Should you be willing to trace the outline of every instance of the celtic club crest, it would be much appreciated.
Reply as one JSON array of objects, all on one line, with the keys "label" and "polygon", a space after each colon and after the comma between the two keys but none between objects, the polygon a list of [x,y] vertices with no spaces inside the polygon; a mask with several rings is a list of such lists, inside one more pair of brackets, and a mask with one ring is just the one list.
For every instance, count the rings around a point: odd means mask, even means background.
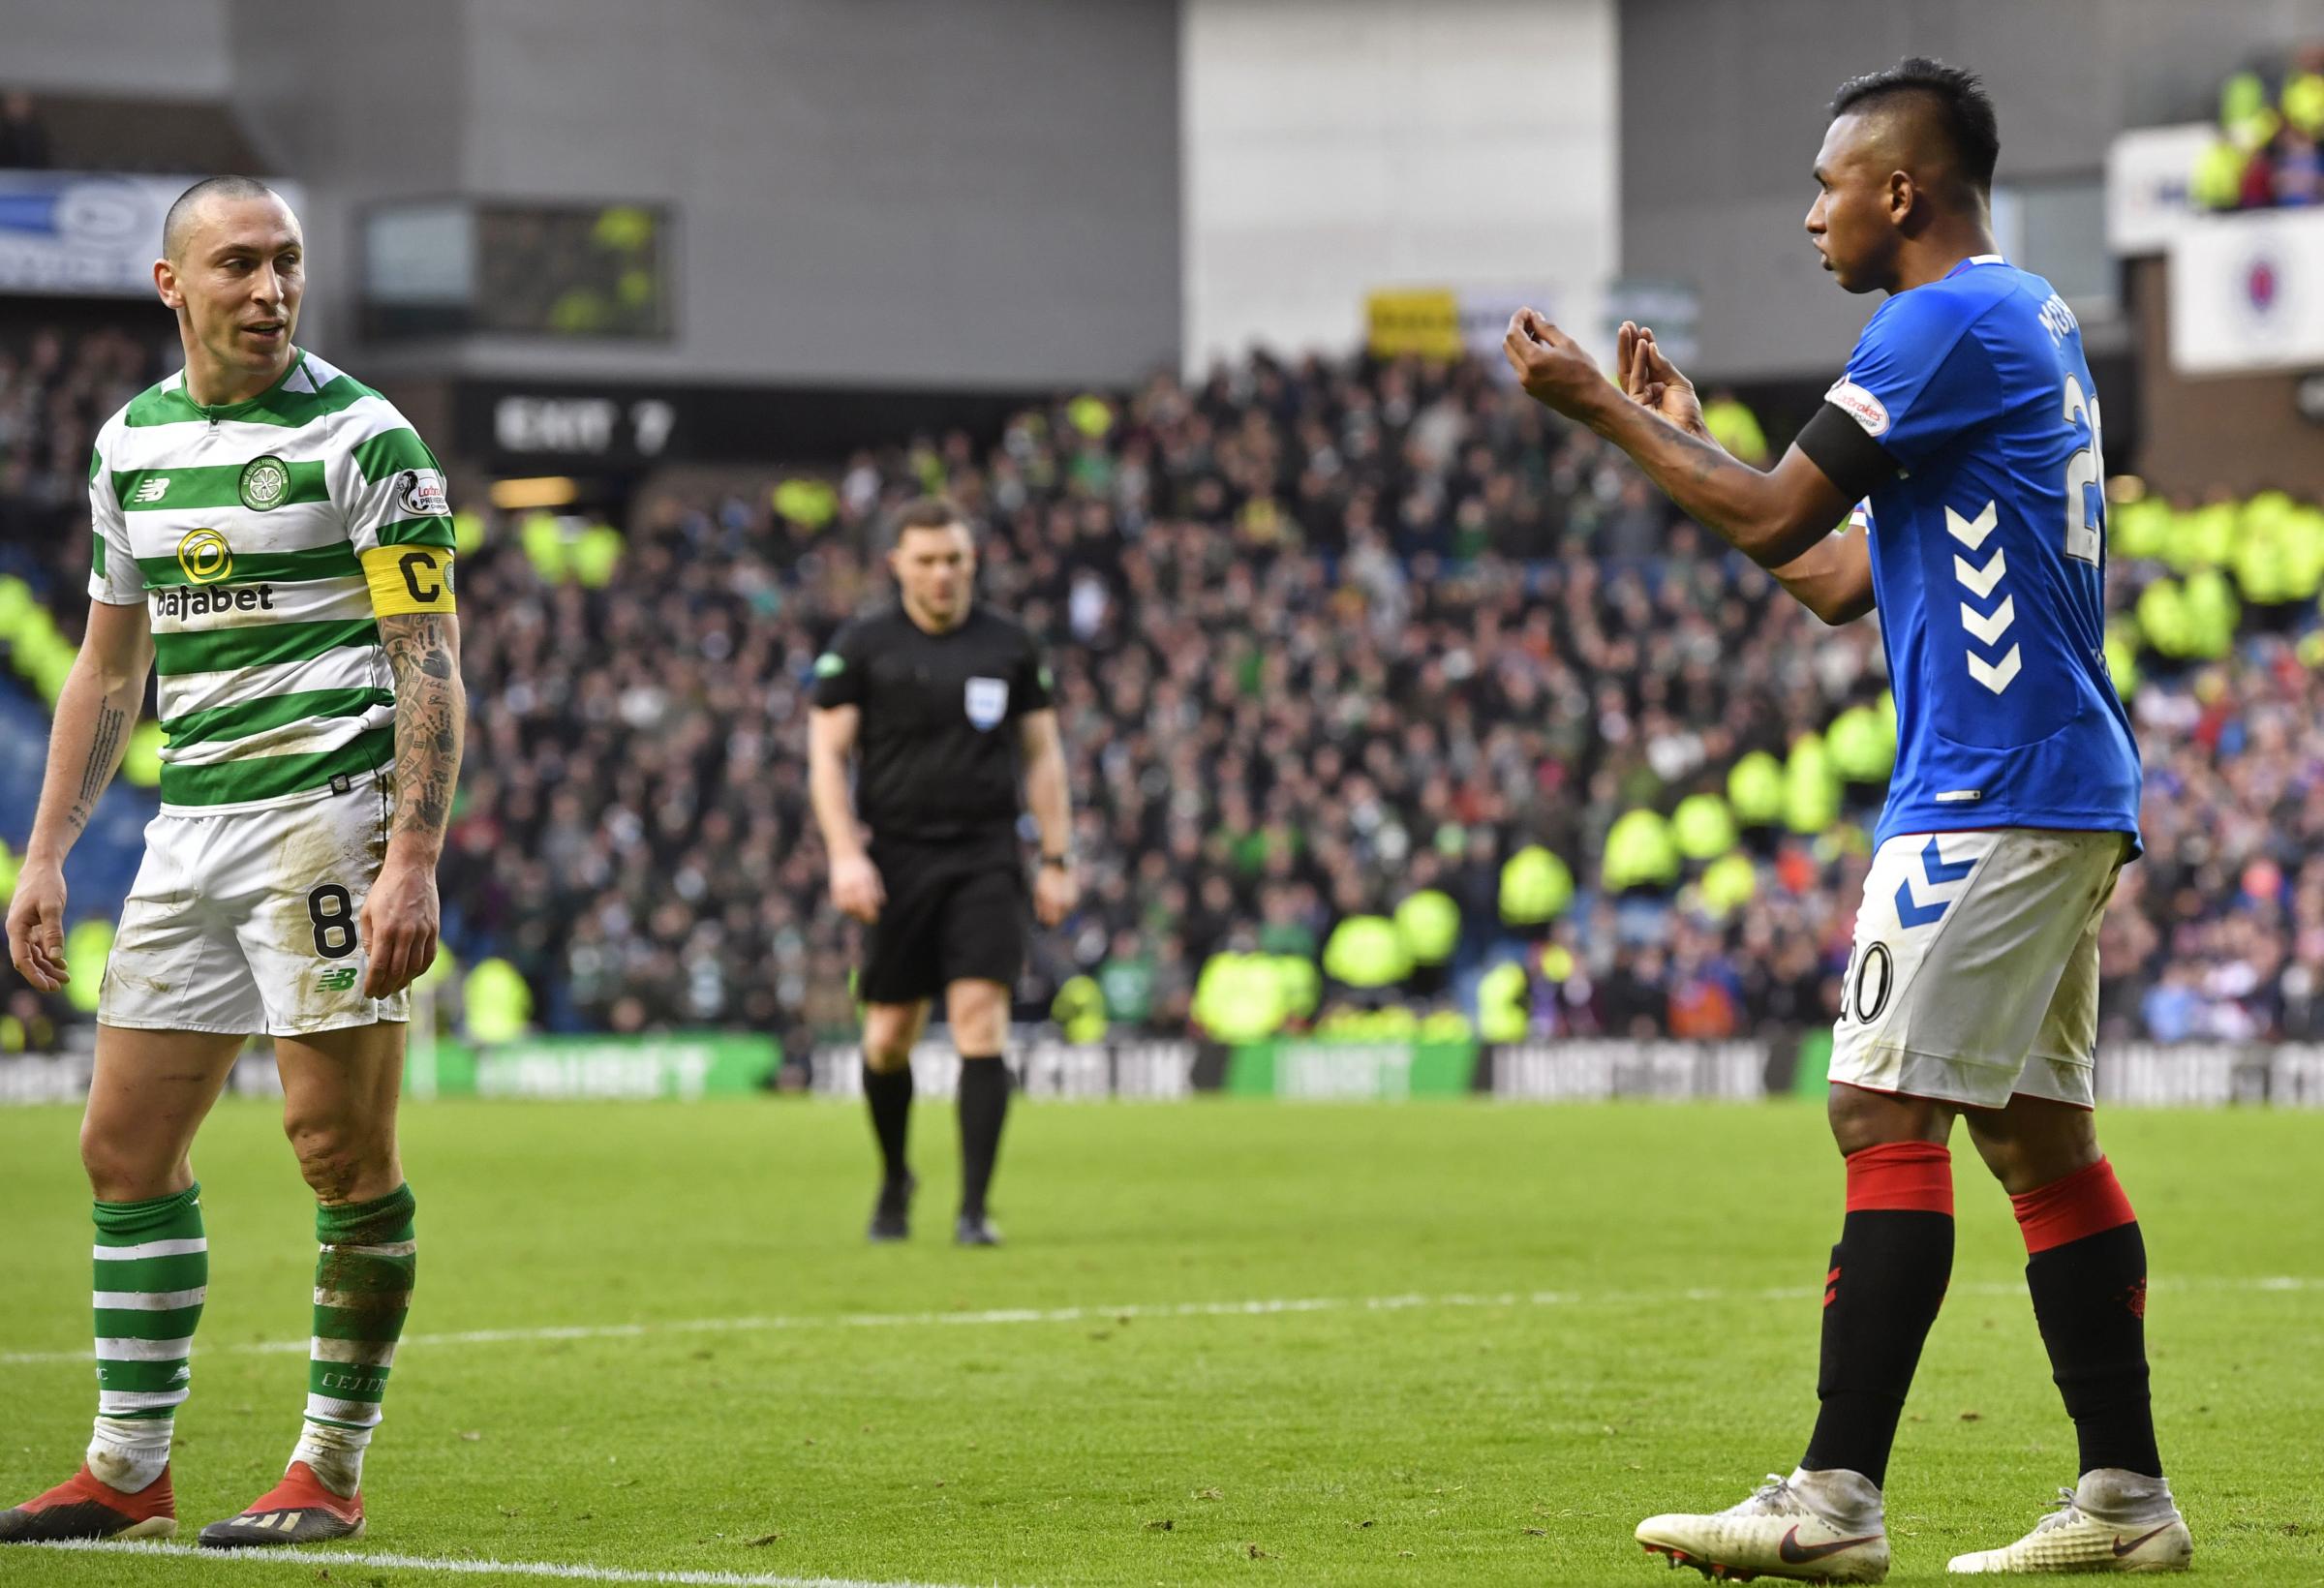
[{"label": "celtic club crest", "polygon": [[255,511],[267,511],[280,504],[288,493],[290,482],[287,464],[277,456],[266,454],[252,460],[245,465],[239,479],[239,495],[243,505]]}]

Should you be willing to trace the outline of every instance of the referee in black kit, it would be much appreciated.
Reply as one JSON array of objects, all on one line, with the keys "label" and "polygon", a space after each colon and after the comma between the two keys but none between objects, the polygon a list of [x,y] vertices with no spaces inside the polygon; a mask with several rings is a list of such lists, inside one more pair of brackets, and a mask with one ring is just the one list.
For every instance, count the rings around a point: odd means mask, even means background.
[{"label": "referee in black kit", "polygon": [[[832,901],[869,928],[857,994],[865,1005],[863,1084],[885,1172],[868,1234],[875,1242],[905,1238],[912,1189],[905,1145],[914,1084],[908,1059],[939,990],[962,1062],[958,1095],[963,1184],[955,1239],[964,1246],[999,1243],[985,1207],[1011,1087],[1002,1055],[1012,995],[1026,951],[1025,866],[1018,835],[1020,780],[1040,840],[1031,908],[1044,926],[1057,925],[1077,903],[1067,778],[1047,669],[1027,629],[974,600],[975,546],[968,524],[951,502],[927,497],[901,509],[888,561],[902,597],[897,607],[843,625],[817,662],[810,733],[810,796],[830,859]],[[851,754],[860,762],[851,801],[847,772]]]}]

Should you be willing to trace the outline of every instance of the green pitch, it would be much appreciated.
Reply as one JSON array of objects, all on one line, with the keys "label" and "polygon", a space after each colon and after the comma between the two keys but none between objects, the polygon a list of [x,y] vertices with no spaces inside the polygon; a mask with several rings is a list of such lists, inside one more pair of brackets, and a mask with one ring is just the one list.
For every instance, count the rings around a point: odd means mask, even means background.
[{"label": "green pitch", "polygon": [[[923,1106],[914,1135],[925,1188],[909,1246],[868,1248],[871,1144],[855,1109],[773,1099],[699,1105],[414,1104],[404,1132],[420,1235],[418,1295],[366,1480],[371,1555],[941,1584],[1677,1583],[1630,1541],[1636,1519],[1659,1509],[1724,1506],[1796,1459],[1812,1418],[1819,1294],[1842,1182],[1818,1112],[1802,1107],[1305,1106],[1209,1099],[1182,1106],[1029,1106],[1017,1111],[994,1202],[1008,1248],[951,1248],[951,1111]],[[2324,1581],[2324,1114],[2117,1115],[2104,1135],[2144,1220],[2156,1275],[2149,1319],[2164,1451],[2209,1583]],[[2014,1539],[2074,1475],[2074,1448],[2032,1324],[2008,1208],[1959,1141],[1960,1257],[1890,1473],[1895,1582],[1937,1582],[1949,1554]],[[225,1103],[196,1155],[214,1255],[174,1475],[185,1537],[265,1488],[290,1452],[303,1393],[313,1213],[267,1107]],[[0,1504],[69,1474],[87,1434],[88,1218],[68,1110],[1,1110]],[[0,1550],[0,1584],[538,1584],[545,1577],[332,1560],[327,1548],[291,1563]]]}]

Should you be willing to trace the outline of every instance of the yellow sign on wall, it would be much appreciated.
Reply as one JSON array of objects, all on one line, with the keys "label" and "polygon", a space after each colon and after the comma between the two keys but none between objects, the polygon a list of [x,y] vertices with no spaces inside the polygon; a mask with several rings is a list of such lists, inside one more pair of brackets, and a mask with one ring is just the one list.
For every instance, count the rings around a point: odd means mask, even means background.
[{"label": "yellow sign on wall", "polygon": [[1401,289],[1373,291],[1366,297],[1367,346],[1375,356],[1387,358],[1415,354],[1425,357],[1449,359],[1458,357],[1464,349],[1456,292],[1449,289]]}]

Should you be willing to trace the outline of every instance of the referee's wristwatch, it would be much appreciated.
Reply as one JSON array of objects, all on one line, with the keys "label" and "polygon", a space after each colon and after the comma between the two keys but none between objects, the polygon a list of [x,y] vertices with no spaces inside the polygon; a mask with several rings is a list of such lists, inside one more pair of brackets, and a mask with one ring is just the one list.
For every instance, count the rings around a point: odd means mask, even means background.
[{"label": "referee's wristwatch", "polygon": [[1044,853],[1039,858],[1040,868],[1069,870],[1073,865],[1070,853],[1056,854]]}]

